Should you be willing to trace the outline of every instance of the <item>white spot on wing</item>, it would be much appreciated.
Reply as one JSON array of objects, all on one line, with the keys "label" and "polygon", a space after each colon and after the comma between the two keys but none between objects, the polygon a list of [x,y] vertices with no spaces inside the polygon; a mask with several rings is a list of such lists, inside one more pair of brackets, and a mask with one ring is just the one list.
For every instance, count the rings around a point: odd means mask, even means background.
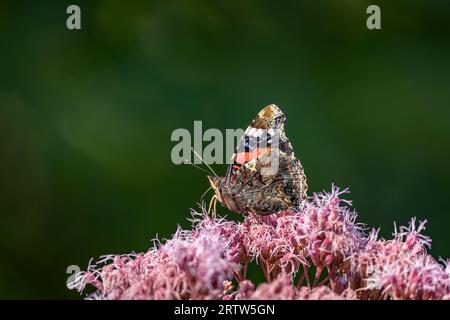
[{"label": "white spot on wing", "polygon": [[252,136],[253,136],[255,131],[256,131],[256,128],[250,127],[249,126],[245,132],[247,135]]},{"label": "white spot on wing", "polygon": [[254,134],[255,137],[257,137],[261,136],[264,132],[266,130],[262,129],[257,129]]}]

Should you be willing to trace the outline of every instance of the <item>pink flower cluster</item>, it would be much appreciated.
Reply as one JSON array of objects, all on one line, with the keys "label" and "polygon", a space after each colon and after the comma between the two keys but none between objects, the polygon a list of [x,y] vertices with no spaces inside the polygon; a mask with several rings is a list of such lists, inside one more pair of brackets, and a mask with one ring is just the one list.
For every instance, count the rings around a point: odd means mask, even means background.
[{"label": "pink flower cluster", "polygon": [[[396,229],[392,240],[379,239],[377,230],[366,233],[362,225],[356,223],[356,213],[352,211],[350,201],[341,199],[344,192],[333,186],[331,193],[318,193],[306,201],[301,212],[285,212],[264,217],[249,215],[241,222],[229,221],[222,218],[212,218],[204,212],[193,213],[192,230],[177,229],[172,238],[163,242],[155,241],[155,245],[145,253],[107,256],[96,263],[88,266],[87,271],[78,274],[71,286],[82,292],[88,284],[94,287],[95,291],[86,297],[96,299],[306,299],[450,299],[450,263],[443,261],[437,261],[426,252],[431,245],[431,239],[423,234],[426,221],[417,224],[413,218],[408,226]],[[256,286],[246,275],[249,263],[260,265],[266,281]]]}]

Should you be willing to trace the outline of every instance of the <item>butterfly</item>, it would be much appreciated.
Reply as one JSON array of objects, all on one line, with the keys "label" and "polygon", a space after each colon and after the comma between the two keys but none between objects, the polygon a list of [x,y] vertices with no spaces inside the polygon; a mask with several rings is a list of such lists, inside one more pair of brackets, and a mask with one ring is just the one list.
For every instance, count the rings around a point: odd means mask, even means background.
[{"label": "butterfly", "polygon": [[296,158],[291,144],[285,134],[286,115],[275,105],[271,104],[262,109],[257,115],[246,130],[239,142],[225,176],[221,177],[215,176],[208,176],[209,182],[214,192],[212,202],[218,201],[225,207],[234,212],[246,215],[252,213],[259,215],[267,215],[282,212],[299,212],[302,202],[306,199],[307,185],[306,177],[300,161]]}]

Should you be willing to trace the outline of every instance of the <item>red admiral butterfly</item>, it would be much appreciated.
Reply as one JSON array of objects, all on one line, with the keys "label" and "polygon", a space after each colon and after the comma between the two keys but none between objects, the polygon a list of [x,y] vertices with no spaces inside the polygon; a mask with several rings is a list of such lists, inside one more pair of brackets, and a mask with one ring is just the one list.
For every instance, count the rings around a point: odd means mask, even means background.
[{"label": "red admiral butterfly", "polygon": [[284,126],[286,119],[285,115],[276,105],[272,104],[261,110],[246,130],[238,145],[235,153],[224,177],[207,176],[215,194],[211,202],[219,201],[225,207],[234,212],[245,214],[253,213],[259,215],[265,215],[287,211],[292,212],[300,210],[301,203],[306,199],[307,183],[303,168],[299,160],[295,158],[292,146],[285,134]]}]

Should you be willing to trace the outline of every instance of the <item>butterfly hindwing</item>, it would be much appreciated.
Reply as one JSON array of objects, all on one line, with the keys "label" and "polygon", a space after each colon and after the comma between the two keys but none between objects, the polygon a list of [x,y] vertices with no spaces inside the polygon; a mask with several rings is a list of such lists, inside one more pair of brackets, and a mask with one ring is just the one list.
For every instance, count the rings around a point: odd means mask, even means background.
[{"label": "butterfly hindwing", "polygon": [[304,191],[302,188],[303,171],[298,160],[283,153],[276,154],[279,158],[278,170],[274,171],[274,174],[264,174],[262,169],[270,167],[270,160],[273,155],[267,154],[253,161],[256,165],[246,166],[239,172],[238,177],[235,182],[230,185],[231,194],[237,206],[241,212],[252,212],[261,215],[265,215],[275,213],[282,211],[299,211]]}]

